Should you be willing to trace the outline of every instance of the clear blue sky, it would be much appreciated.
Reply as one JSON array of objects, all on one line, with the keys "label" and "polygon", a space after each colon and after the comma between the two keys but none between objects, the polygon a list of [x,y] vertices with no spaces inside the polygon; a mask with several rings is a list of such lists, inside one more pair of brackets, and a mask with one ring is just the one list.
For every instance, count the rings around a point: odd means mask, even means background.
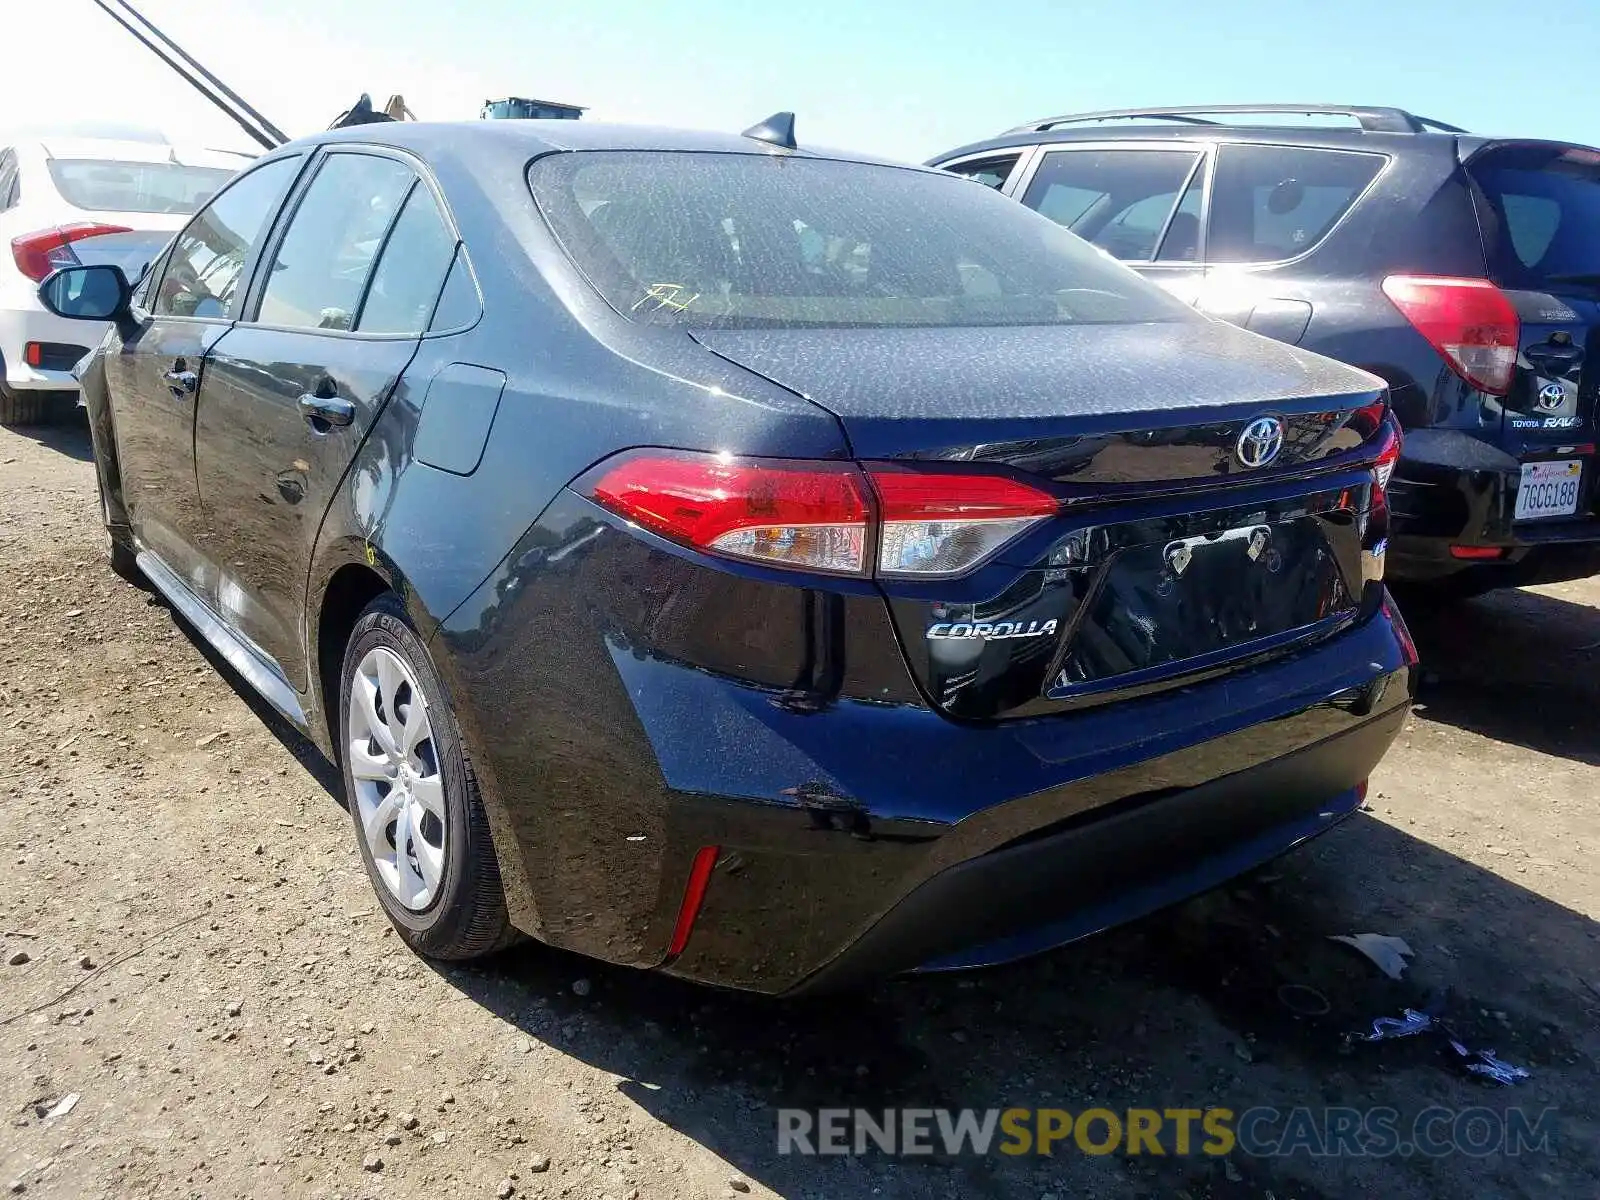
[{"label": "clear blue sky", "polygon": [[[1154,103],[1284,100],[1393,104],[1479,131],[1600,142],[1600,0],[1518,5],[1498,0],[1350,0],[1314,4],[1283,0],[1132,0],[1094,4],[1044,0],[814,0],[810,3],[644,0],[133,0],[143,11],[280,124],[299,134],[321,127],[365,89],[378,101],[400,91],[423,119],[468,119],[488,95],[523,94],[590,105],[592,119],[738,129],[780,108],[795,109],[801,140],[919,159],[1032,118],[1066,111]],[[52,52],[10,56],[0,79],[0,125],[38,116],[46,97],[53,113],[145,121],[181,136],[237,145],[238,136],[87,0],[4,0],[0,42],[72,51],[70,70]]]}]

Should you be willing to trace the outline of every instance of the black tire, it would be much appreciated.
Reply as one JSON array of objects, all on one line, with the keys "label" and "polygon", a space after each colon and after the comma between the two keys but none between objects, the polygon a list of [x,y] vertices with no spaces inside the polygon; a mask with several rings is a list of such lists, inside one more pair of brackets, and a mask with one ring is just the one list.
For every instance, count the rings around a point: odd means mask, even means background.
[{"label": "black tire", "polygon": [[38,426],[62,423],[76,407],[77,393],[70,391],[43,391],[33,390],[15,391],[0,387],[0,425],[11,427]]},{"label": "black tire", "polygon": [[[508,918],[501,877],[487,818],[447,692],[424,646],[395,595],[388,592],[371,602],[356,621],[341,666],[338,719],[340,760],[348,802],[362,858],[375,892],[396,931],[419,955],[442,960],[466,960],[494,953],[518,938]],[[401,659],[423,689],[432,733],[432,751],[442,782],[446,818],[442,878],[432,902],[419,912],[406,908],[383,881],[364,834],[351,763],[350,697],[357,668],[371,650],[382,647]]]}]

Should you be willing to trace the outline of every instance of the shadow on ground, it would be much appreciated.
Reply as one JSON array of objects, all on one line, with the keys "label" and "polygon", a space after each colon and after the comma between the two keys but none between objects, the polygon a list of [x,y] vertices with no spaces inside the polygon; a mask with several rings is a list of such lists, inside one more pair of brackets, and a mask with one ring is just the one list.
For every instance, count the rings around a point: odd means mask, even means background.
[{"label": "shadow on ground", "polygon": [[1600,764],[1600,737],[1596,737],[1593,714],[1600,705],[1600,609],[1532,591],[1511,589],[1456,604],[1432,606],[1413,597],[1403,610],[1422,657],[1423,671],[1417,706],[1426,717],[1498,740],[1591,765]]},{"label": "shadow on ground", "polygon": [[[1361,1194],[1411,1198],[1600,1195],[1600,1131],[1591,1102],[1600,1044],[1600,927],[1594,921],[1362,813],[1264,873],[1128,927],[1018,965],[974,975],[896,979],[869,991],[791,1004],[721,993],[528,945],[477,967],[437,967],[452,986],[545,1046],[617,1077],[616,1087],[655,1119],[725,1158],[737,1172],[785,1196],[826,1198],[1066,1196],[1318,1199]],[[807,1158],[777,1153],[777,1108],[1199,1107],[1216,1106],[1391,1106],[1409,1119],[1428,1107],[1557,1110],[1557,1154],[1518,1158],[1251,1159],[1091,1157],[946,1159]],[[1583,657],[1600,637],[1600,613],[1544,596],[1519,592],[1411,618],[1433,675],[1423,697],[1430,717],[1593,764],[1595,741],[1578,724],[1597,696]],[[1347,1035],[1409,1005],[1442,1008],[1465,1040],[1530,1069],[1534,1078],[1513,1090],[1492,1089],[1464,1075],[1438,1039],[1353,1044]],[[334,799],[343,795],[339,776],[310,743],[256,698],[180,620],[191,639]],[[1327,934],[1368,931],[1402,933],[1419,953],[1407,980],[1393,983]]]},{"label": "shadow on ground", "polygon": [[[535,948],[512,951],[491,967],[443,971],[464,992],[545,1045],[621,1077],[617,1086],[653,1116],[724,1157],[739,1171],[788,1197],[1085,1195],[1221,1197],[1383,1195],[1394,1198],[1533,1194],[1594,1195],[1600,1187],[1600,1146],[1588,1101],[1596,1068],[1600,962],[1596,923],[1364,815],[1264,875],[1123,929],[1023,964],[981,974],[896,980],[868,992],[789,1005],[724,994]],[[1216,1160],[1086,1158],[912,1162],[819,1160],[777,1154],[778,1108],[893,1107],[1228,1107],[1381,1104],[1413,1116],[1429,1106],[1559,1109],[1560,1157],[1378,1161],[1235,1160],[1234,1178]],[[1344,1036],[1381,1016],[1441,1004],[1466,1042],[1533,1070],[1534,1079],[1515,1091],[1492,1089],[1462,1075],[1442,1042],[1431,1038],[1353,1046]],[[1411,978],[1392,983],[1326,934],[1374,930],[1403,932],[1419,952]],[[571,991],[579,978],[592,981],[587,998]]]},{"label": "shadow on ground", "polygon": [[83,410],[74,406],[68,411],[60,413],[55,421],[47,424],[13,427],[10,432],[78,461],[89,462],[93,456],[88,424]]}]

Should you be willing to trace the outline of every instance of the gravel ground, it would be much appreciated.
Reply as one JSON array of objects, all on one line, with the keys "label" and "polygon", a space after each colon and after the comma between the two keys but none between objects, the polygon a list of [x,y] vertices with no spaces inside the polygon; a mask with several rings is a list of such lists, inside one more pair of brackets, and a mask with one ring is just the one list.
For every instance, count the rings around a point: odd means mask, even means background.
[{"label": "gravel ground", "polygon": [[[1599,1195],[1600,885],[1596,712],[1600,705],[1600,580],[1510,593],[1411,620],[1429,668],[1419,709],[1374,780],[1369,811],[1242,885],[1027,964],[969,977],[894,981],[866,994],[788,1006],[731,997],[526,946],[480,968],[432,967],[401,948],[370,896],[335,776],[307,743],[251,702],[159,600],[115,579],[103,565],[85,430],[0,431],[0,826],[6,884],[0,898],[0,1184],[30,1196],[379,1197],[1105,1197],[1590,1197]],[[1388,1105],[1410,1116],[1430,1106],[1558,1109],[1553,1154],[1399,1158],[1103,1157],[818,1160],[776,1154],[774,1106],[1203,1107]],[[1462,1075],[1434,1038],[1350,1046],[1340,1035],[1430,999],[1441,1000],[1465,1040],[1530,1069],[1532,1079],[1503,1090]],[[1404,936],[1416,954],[1404,982],[1392,982],[1327,934],[1369,931]],[[1279,998],[1295,982],[1316,989],[1329,1011],[1298,1017]]]}]

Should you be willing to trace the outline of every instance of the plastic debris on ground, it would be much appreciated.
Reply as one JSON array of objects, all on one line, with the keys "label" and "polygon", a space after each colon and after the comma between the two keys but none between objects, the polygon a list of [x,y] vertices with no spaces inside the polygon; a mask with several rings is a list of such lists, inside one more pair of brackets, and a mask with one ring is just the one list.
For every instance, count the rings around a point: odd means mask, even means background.
[{"label": "plastic debris on ground", "polygon": [[1462,1060],[1466,1070],[1470,1073],[1503,1085],[1511,1085],[1521,1080],[1530,1078],[1530,1071],[1499,1059],[1494,1050],[1470,1050],[1452,1037],[1449,1044]]},{"label": "plastic debris on ground", "polygon": [[1432,1032],[1442,1035],[1457,1057],[1457,1061],[1468,1073],[1491,1082],[1508,1086],[1531,1077],[1531,1072],[1501,1060],[1492,1049],[1472,1050],[1459,1040],[1442,1018],[1427,1012],[1406,1008],[1400,1017],[1380,1017],[1373,1020],[1370,1031],[1350,1035],[1351,1040],[1371,1042],[1410,1037]]},{"label": "plastic debris on ground", "polygon": [[1372,933],[1363,933],[1351,935],[1330,935],[1330,940],[1349,945],[1363,954],[1391,979],[1400,980],[1414,951],[1402,938]]},{"label": "plastic debris on ground", "polygon": [[1374,1019],[1370,1033],[1354,1035],[1362,1040],[1370,1042],[1418,1035],[1435,1028],[1435,1020],[1430,1014],[1407,1008],[1400,1018],[1382,1017]]}]

